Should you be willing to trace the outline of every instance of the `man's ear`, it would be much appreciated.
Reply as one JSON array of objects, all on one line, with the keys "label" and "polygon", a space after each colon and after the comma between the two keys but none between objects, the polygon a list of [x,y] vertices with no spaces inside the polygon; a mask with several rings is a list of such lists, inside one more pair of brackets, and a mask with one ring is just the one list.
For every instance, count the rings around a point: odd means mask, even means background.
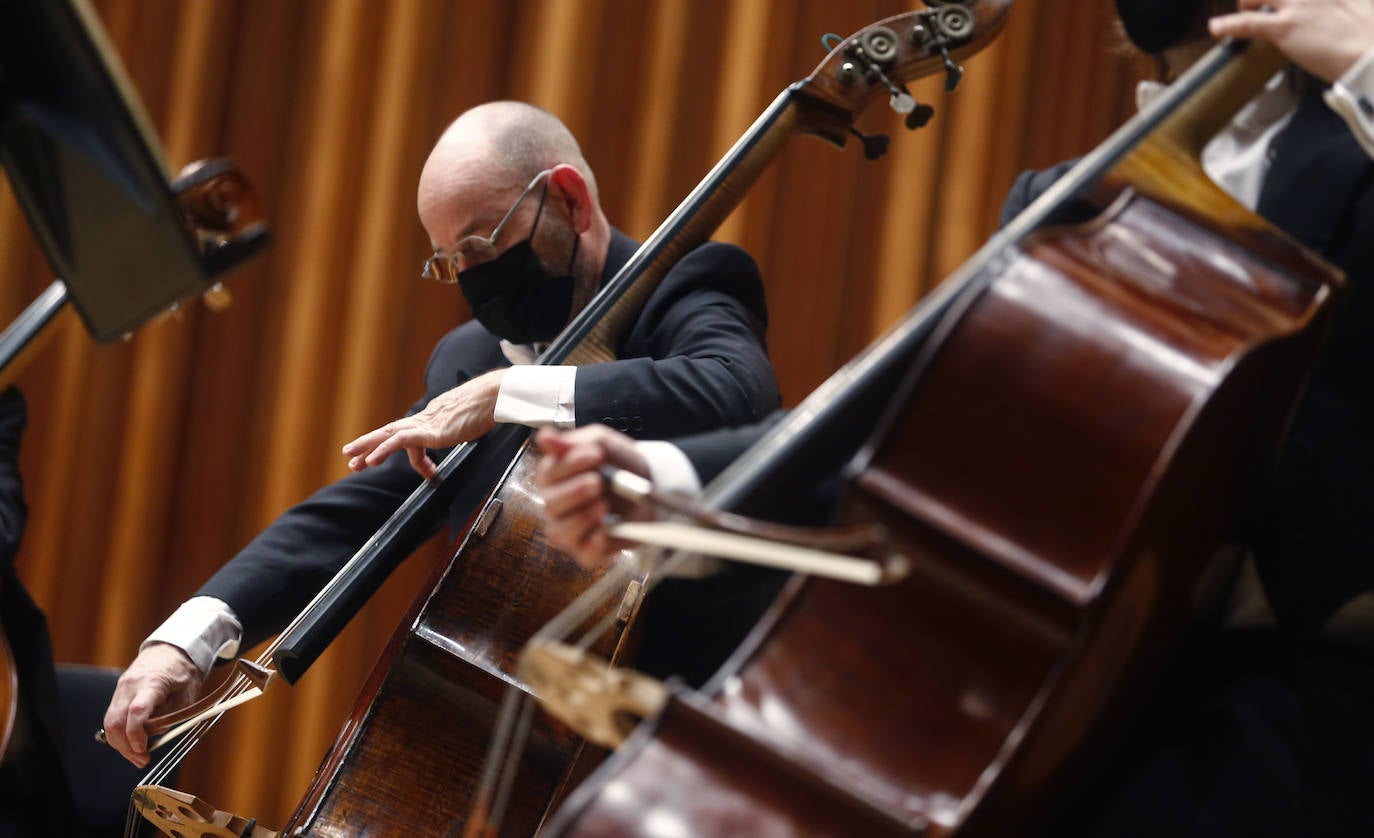
[{"label": "man's ear", "polygon": [[549,199],[561,202],[566,208],[576,233],[581,234],[591,226],[593,215],[592,200],[587,183],[582,173],[574,166],[567,164],[559,164],[552,169],[549,178]]}]

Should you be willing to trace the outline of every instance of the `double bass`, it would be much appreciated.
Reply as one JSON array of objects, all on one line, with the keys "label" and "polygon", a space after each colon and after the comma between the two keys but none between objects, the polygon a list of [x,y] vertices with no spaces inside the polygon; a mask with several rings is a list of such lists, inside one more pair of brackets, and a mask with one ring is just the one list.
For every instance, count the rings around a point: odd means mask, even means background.
[{"label": "double bass", "polygon": [[526,650],[521,672],[569,719],[587,718],[617,752],[561,808],[548,829],[555,835],[731,834],[1032,835],[1090,774],[1142,704],[1194,612],[1204,569],[1264,477],[1321,346],[1343,283],[1342,274],[1224,194],[1198,163],[1203,145],[1285,62],[1267,45],[1225,42],[1202,59],[1160,98],[1069,171],[898,325],[840,371],[711,485],[705,499],[709,509],[764,510],[772,486],[794,484],[796,470],[863,416],[875,416],[845,456],[848,519],[879,524],[909,568],[906,577],[876,589],[799,576],[708,686],[698,694],[599,667],[582,652],[551,643]]}]

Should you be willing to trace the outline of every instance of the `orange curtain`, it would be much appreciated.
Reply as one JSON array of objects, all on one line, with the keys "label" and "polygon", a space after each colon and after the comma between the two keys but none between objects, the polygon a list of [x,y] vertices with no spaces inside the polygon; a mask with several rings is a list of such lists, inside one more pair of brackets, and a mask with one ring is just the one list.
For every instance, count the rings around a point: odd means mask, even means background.
[{"label": "orange curtain", "polygon": [[[531,101],[559,115],[580,139],[599,180],[608,218],[631,235],[645,238],[785,85],[810,73],[823,56],[822,33],[845,34],[916,5],[912,0],[335,0],[94,0],[175,166],[203,157],[231,156],[258,185],[276,240],[268,252],[227,278],[235,304],[219,315],[190,304],[177,319],[148,326],[127,341],[99,347],[71,327],[20,377],[32,416],[21,460],[32,515],[18,569],[49,616],[58,661],[124,666],[142,638],[213,571],[286,507],[345,472],[340,443],[401,413],[421,391],[423,366],[437,338],[470,315],[455,289],[418,279],[428,245],[414,214],[414,186],[427,150],[449,120],[467,107],[500,97]],[[1133,68],[1119,55],[1108,4],[1095,0],[1022,0],[996,46],[967,61],[964,84],[947,98],[934,78],[912,86],[937,112],[931,126],[910,134],[885,107],[864,114],[860,127],[893,135],[890,153],[877,163],[806,137],[789,144],[717,236],[746,246],[761,265],[771,301],[770,348],[787,403],[793,404],[896,319],[989,236],[1015,173],[1087,151],[1130,111]],[[276,828],[284,824],[333,739],[383,644],[446,545],[435,543],[401,569],[301,683],[235,712],[187,761],[178,786]],[[8,322],[52,278],[7,187],[0,197],[0,315]]]}]

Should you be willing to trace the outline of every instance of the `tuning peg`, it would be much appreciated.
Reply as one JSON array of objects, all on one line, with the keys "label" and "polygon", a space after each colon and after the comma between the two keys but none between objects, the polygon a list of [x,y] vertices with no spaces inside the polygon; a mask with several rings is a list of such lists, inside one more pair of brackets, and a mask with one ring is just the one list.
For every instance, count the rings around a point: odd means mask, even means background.
[{"label": "tuning peg", "polygon": [[914,109],[907,114],[905,121],[906,128],[913,130],[924,127],[934,115],[934,108],[927,104],[918,104]]},{"label": "tuning peg", "polygon": [[963,76],[964,71],[962,67],[954,63],[951,58],[947,47],[942,46],[940,50],[946,72],[945,88],[947,92],[952,92],[959,84]]},{"label": "tuning peg", "polygon": [[883,134],[875,134],[871,135],[865,134],[851,127],[850,132],[862,142],[864,155],[867,160],[877,160],[886,153],[890,142],[889,137]]}]

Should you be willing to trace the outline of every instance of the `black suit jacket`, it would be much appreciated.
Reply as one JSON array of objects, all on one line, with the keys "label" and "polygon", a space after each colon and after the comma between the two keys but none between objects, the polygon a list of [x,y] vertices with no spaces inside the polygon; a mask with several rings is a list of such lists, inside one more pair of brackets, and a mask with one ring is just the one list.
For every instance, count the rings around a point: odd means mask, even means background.
[{"label": "black suit jacket", "polygon": [[0,610],[0,614],[17,677],[19,698],[27,726],[25,748],[7,753],[0,778],[0,832],[22,826],[32,834],[64,835],[71,829],[71,804],[61,763],[62,741],[55,674],[46,618],[25,589],[13,567],[26,525],[27,515],[18,463],[21,438],[27,421],[25,400],[17,389],[12,386],[0,394]]},{"label": "black suit jacket", "polygon": [[59,742],[55,708],[56,691],[48,629],[45,616],[28,594],[15,571],[14,562],[26,525],[27,513],[18,466],[20,439],[26,423],[26,407],[22,395],[12,387],[0,394],[0,567],[3,571],[0,593],[0,614],[19,678],[21,698],[35,715],[40,728],[39,734],[48,742]]},{"label": "black suit jacket", "polygon": [[[1261,190],[1258,213],[1346,272],[1348,283],[1338,309],[1333,333],[1316,367],[1263,500],[1253,513],[1246,540],[1254,550],[1268,598],[1282,627],[1299,636],[1315,633],[1341,605],[1363,592],[1374,590],[1374,388],[1368,386],[1374,365],[1374,187],[1374,164],[1356,141],[1344,121],[1325,104],[1316,85],[1310,86],[1292,119],[1275,142],[1271,166]],[[1001,211],[1005,224],[1073,165],[1066,163],[1041,172],[1021,174]]]},{"label": "black suit jacket", "polygon": [[[739,247],[709,242],[691,252],[671,269],[617,349],[618,361],[582,366],[577,371],[575,401],[577,425],[600,421],[641,438],[660,438],[757,420],[777,407],[780,396],[763,341],[767,318],[762,281],[753,260]],[[227,602],[243,624],[245,649],[282,628],[420,483],[402,452],[379,467],[345,477],[284,513],[209,580],[199,593]],[[421,410],[431,398],[491,369],[509,366],[496,338],[474,320],[452,330],[436,346],[425,374],[425,394],[409,412]],[[614,230],[601,283],[607,282],[633,255],[637,243]]]}]

